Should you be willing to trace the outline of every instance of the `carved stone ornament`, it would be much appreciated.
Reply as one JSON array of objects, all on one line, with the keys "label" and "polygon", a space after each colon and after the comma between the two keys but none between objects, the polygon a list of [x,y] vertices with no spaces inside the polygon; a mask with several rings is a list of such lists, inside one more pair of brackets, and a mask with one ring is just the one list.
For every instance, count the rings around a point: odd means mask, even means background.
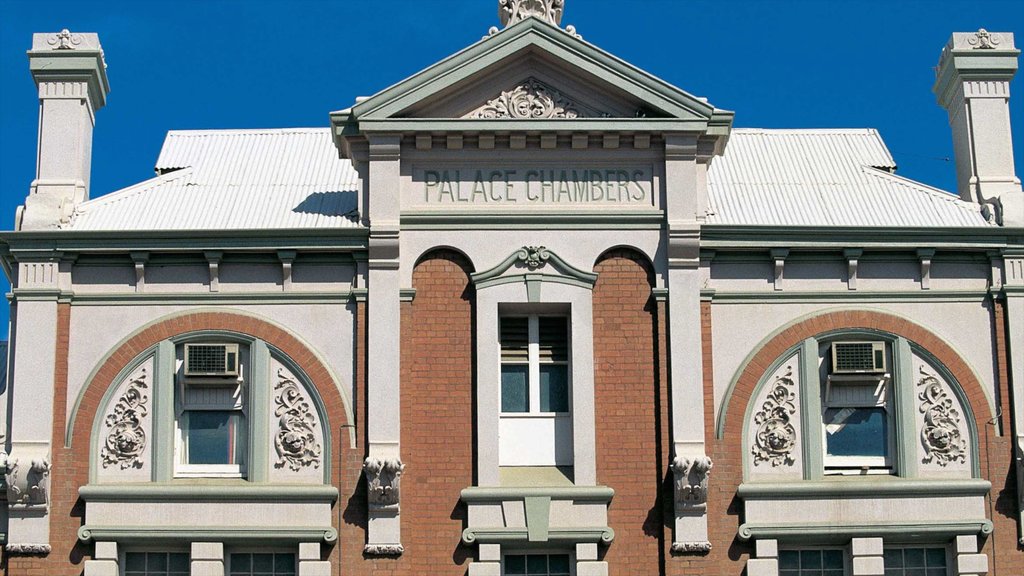
[{"label": "carved stone ornament", "polygon": [[525,246],[517,252],[517,258],[526,266],[532,270],[545,266],[550,256],[550,252],[543,246]]},{"label": "carved stone ornament", "polygon": [[673,460],[670,466],[674,476],[675,499],[678,504],[685,507],[693,507],[705,504],[707,500],[707,486],[709,473],[713,465],[710,457],[704,456],[692,458],[677,456]]},{"label": "carved stone ornament", "polygon": [[71,33],[67,28],[61,30],[59,33],[53,34],[47,39],[47,43],[53,47],[52,50],[74,50],[77,46],[81,44],[82,40],[80,35]]},{"label": "carved stone ornament", "polygon": [[282,369],[278,369],[278,382],[274,387],[278,392],[275,398],[276,407],[274,415],[279,418],[277,434],[275,436],[275,447],[280,460],[274,466],[280,469],[287,465],[291,470],[296,471],[309,466],[319,469],[321,457],[321,447],[316,438],[315,431],[317,424],[311,407],[302,394],[296,381]]},{"label": "carved stone ornament", "polygon": [[105,422],[110,429],[100,454],[103,468],[118,464],[122,470],[130,468],[141,468],[143,463],[140,457],[146,448],[147,438],[141,423],[148,413],[147,404],[148,398],[143,391],[147,389],[145,368],[138,377],[132,379],[112,410],[106,417]]},{"label": "carved stone ornament", "polygon": [[796,412],[794,386],[791,367],[787,367],[786,373],[776,378],[770,387],[768,395],[753,420],[757,427],[754,444],[751,450],[754,456],[754,465],[767,461],[774,467],[782,465],[792,465],[795,461],[793,454],[796,443],[796,432],[789,418]]},{"label": "carved stone ornament", "polygon": [[501,92],[498,97],[488,101],[482,108],[471,114],[470,118],[489,119],[570,119],[594,116],[607,117],[608,115],[595,112],[578,105],[553,88],[534,78],[530,78],[511,90]]},{"label": "carved stone ornament", "polygon": [[13,556],[35,556],[48,555],[51,551],[51,546],[47,544],[10,543],[4,547],[6,554]]},{"label": "carved stone ornament", "polygon": [[48,490],[50,467],[49,454],[37,453],[28,458],[18,455],[21,451],[15,449],[14,454],[8,457],[6,475],[8,504],[13,508],[46,508],[48,501]]},{"label": "carved stone ornament", "polygon": [[376,556],[401,556],[404,552],[404,547],[400,544],[368,544],[364,546],[364,554]]},{"label": "carved stone ornament", "polygon": [[702,554],[706,554],[710,552],[712,548],[711,542],[705,541],[696,541],[694,542],[676,542],[672,544],[671,551],[677,554],[694,554],[698,553]]},{"label": "carved stone ornament", "polygon": [[967,42],[975,49],[996,49],[1001,40],[998,34],[993,34],[982,28],[975,33],[974,38],[968,38]]},{"label": "carved stone ornament", "polygon": [[959,411],[954,408],[954,403],[936,377],[928,373],[923,366],[919,369],[922,376],[917,385],[924,388],[917,396],[922,402],[919,409],[924,415],[924,426],[921,433],[921,441],[926,453],[922,463],[934,462],[944,467],[953,462],[966,462],[967,442],[960,432],[959,425],[961,418]]},{"label": "carved stone ornament", "polygon": [[564,9],[564,0],[499,0],[499,18],[503,27],[507,27],[533,16],[537,17],[555,26],[559,26],[561,21]]},{"label": "carved stone ornament", "polygon": [[369,457],[364,462],[363,469],[366,476],[368,491],[368,499],[370,506],[380,508],[398,506],[400,499],[400,482],[405,466],[398,458],[384,459]]}]

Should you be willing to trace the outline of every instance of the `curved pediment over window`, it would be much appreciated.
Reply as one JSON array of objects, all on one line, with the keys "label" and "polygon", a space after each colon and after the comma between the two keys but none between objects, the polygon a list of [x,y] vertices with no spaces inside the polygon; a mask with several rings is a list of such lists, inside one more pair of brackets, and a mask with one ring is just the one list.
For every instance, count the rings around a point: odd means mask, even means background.
[{"label": "curved pediment over window", "polygon": [[534,293],[539,295],[540,282],[553,282],[592,289],[597,279],[596,274],[586,272],[569,264],[556,254],[543,246],[524,246],[513,253],[496,266],[488,270],[474,274],[471,277],[478,290],[493,286],[510,283],[525,282],[532,301]]}]

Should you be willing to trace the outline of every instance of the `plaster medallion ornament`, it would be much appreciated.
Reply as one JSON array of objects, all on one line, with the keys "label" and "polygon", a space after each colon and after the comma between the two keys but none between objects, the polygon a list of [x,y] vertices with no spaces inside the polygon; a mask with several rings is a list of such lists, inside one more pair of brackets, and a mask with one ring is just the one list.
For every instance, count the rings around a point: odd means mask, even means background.
[{"label": "plaster medallion ornament", "polygon": [[364,553],[368,555],[385,556],[398,556],[404,554],[404,547],[400,544],[367,544],[364,548]]},{"label": "plaster medallion ornament", "polygon": [[986,29],[982,28],[975,33],[974,38],[968,38],[968,43],[975,49],[996,49],[998,45],[1001,41],[998,34],[989,33]]},{"label": "plaster medallion ornament", "polygon": [[954,403],[936,377],[928,373],[922,365],[920,369],[922,376],[917,385],[924,388],[917,396],[922,402],[918,410],[924,414],[924,426],[921,433],[921,440],[926,453],[922,463],[934,462],[944,467],[953,462],[966,462],[967,443],[959,428],[961,417],[958,410],[953,407]]},{"label": "plaster medallion ornament", "polygon": [[564,9],[564,0],[499,0],[499,18],[503,27],[507,27],[533,16],[537,17],[555,26],[559,26],[561,21]]},{"label": "plaster medallion ornament", "polygon": [[685,507],[692,507],[705,504],[707,500],[707,485],[709,473],[713,465],[712,460],[706,456],[702,456],[691,459],[683,456],[678,456],[672,460],[670,467],[674,475],[675,495],[676,502]]},{"label": "plaster medallion ornament", "polygon": [[53,47],[52,50],[74,50],[82,42],[81,35],[71,33],[67,28],[61,30],[59,33],[53,34],[47,39],[47,43]]},{"label": "plaster medallion ornament", "polygon": [[770,387],[768,395],[754,418],[754,422],[757,426],[754,445],[751,450],[754,456],[754,465],[767,461],[774,467],[782,465],[792,465],[795,461],[793,454],[796,443],[796,432],[790,421],[790,416],[796,412],[795,401],[796,396],[793,391],[792,368],[788,366],[786,373],[776,378]]},{"label": "plaster medallion ornament", "polygon": [[400,499],[400,490],[401,476],[404,470],[405,466],[398,458],[383,459],[368,457],[364,462],[363,469],[367,479],[368,499],[371,506],[377,508],[398,506]]},{"label": "plaster medallion ornament", "polygon": [[529,78],[523,83],[511,90],[503,92],[496,98],[487,102],[484,106],[473,114],[471,118],[494,119],[570,119],[583,117],[578,106],[556,90],[533,78]]},{"label": "plaster medallion ornament", "polygon": [[517,256],[519,260],[532,270],[545,266],[550,256],[550,252],[543,246],[525,246],[518,251]]},{"label": "plaster medallion ornament", "polygon": [[280,460],[275,464],[276,469],[287,466],[294,472],[311,465],[319,469],[321,456],[321,447],[316,438],[315,431],[317,424],[311,407],[302,394],[296,381],[282,369],[278,369],[278,383],[274,386],[278,393],[275,399],[276,407],[274,415],[279,418],[278,431],[275,437],[275,447]]},{"label": "plaster medallion ornament", "polygon": [[100,454],[104,468],[117,464],[122,470],[130,468],[141,468],[143,463],[140,457],[146,448],[147,437],[142,425],[142,420],[148,413],[147,405],[148,397],[142,392],[148,387],[146,383],[146,372],[144,368],[138,377],[131,380],[127,388],[115,405],[111,413],[106,416],[105,422],[110,428]]}]

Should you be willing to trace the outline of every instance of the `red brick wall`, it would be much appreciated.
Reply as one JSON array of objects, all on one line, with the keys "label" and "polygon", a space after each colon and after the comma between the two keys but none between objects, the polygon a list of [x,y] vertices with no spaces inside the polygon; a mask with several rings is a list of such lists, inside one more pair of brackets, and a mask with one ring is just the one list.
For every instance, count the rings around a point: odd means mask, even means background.
[{"label": "red brick wall", "polygon": [[593,303],[597,460],[597,481],[616,490],[609,511],[609,524],[615,531],[615,539],[604,555],[611,574],[662,574],[665,555],[665,507],[662,498],[666,470],[664,424],[661,408],[665,398],[660,385],[657,355],[657,308],[651,294],[653,274],[644,257],[632,251],[616,250],[604,255],[594,268],[599,276],[593,294]]},{"label": "red brick wall", "polygon": [[[87,483],[92,425],[102,397],[122,369],[140,354],[160,341],[179,334],[201,330],[220,330],[237,332],[262,339],[281,350],[303,368],[323,400],[331,427],[330,438],[334,456],[330,465],[332,481],[341,494],[341,501],[336,506],[344,506],[346,498],[355,491],[361,472],[361,453],[350,449],[345,407],[337,386],[327,369],[314,354],[292,335],[277,327],[254,317],[222,312],[200,312],[176,316],[141,330],[116,350],[86,385],[73,426],[72,446],[64,448],[64,424],[67,412],[67,353],[72,307],[62,303],[58,308],[57,359],[55,370],[54,420],[52,436],[52,449],[50,525],[52,552],[44,557],[10,557],[6,559],[5,576],[79,576],[84,568],[84,561],[92,556],[92,546],[78,543],[77,530],[84,522],[84,505],[78,498],[78,489]],[[339,540],[345,543],[364,540],[363,527],[339,521],[341,515],[335,515],[334,527],[339,530]],[[331,549],[329,558],[336,567],[340,560],[339,545]]]},{"label": "red brick wall", "polygon": [[426,575],[464,575],[474,550],[460,544],[467,510],[460,501],[461,490],[474,484],[473,464],[474,398],[474,295],[469,276],[472,267],[465,258],[454,251],[440,250],[429,254],[414,269],[413,286],[416,290],[414,302],[402,304],[401,333],[401,435],[402,457],[406,467],[402,481],[402,540],[405,552],[391,573],[413,576]]},{"label": "red brick wall", "polygon": [[[990,517],[994,524],[994,533],[986,539],[982,552],[989,555],[991,576],[1024,575],[1024,555],[1018,547],[1014,500],[1016,496],[1012,471],[1012,446],[1008,435],[999,436],[994,425],[997,419],[990,409],[982,386],[964,360],[945,342],[919,325],[898,316],[871,311],[842,311],[822,314],[788,327],[765,344],[746,364],[726,405],[724,437],[711,443],[715,466],[712,472],[709,505],[713,549],[709,558],[708,573],[739,575],[752,547],[736,539],[742,505],[734,495],[742,479],[742,440],[743,414],[758,381],[781,354],[804,339],[829,331],[858,328],[879,330],[902,336],[928,350],[954,375],[966,394],[971,412],[978,427],[980,449],[978,455],[982,477],[992,482],[993,488],[988,498],[988,511],[996,510]],[[710,327],[710,317],[704,323]]]}]

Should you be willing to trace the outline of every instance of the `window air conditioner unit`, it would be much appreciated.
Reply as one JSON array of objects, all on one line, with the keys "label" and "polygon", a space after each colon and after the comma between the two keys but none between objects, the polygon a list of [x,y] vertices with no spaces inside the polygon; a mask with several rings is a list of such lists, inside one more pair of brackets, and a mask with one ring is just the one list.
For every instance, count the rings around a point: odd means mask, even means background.
[{"label": "window air conditioner unit", "polygon": [[836,342],[831,344],[832,368],[832,374],[877,374],[887,372],[885,342],[861,341],[848,341],[846,342]]},{"label": "window air conditioner unit", "polygon": [[205,343],[201,344],[185,344],[184,376],[192,378],[213,378],[236,377],[239,375],[238,357],[239,359],[238,344],[228,344]]}]

